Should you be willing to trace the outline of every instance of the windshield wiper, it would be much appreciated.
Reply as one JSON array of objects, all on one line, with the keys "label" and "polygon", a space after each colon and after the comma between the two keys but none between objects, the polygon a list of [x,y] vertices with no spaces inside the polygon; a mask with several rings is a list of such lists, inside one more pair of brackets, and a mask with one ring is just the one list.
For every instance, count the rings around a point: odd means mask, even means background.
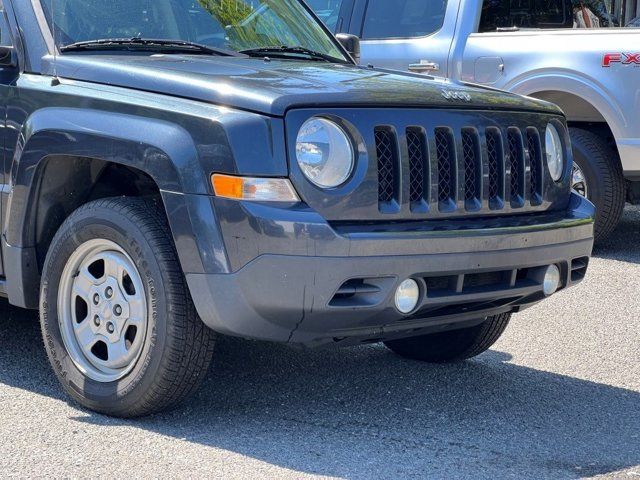
[{"label": "windshield wiper", "polygon": [[300,46],[275,46],[271,47],[264,47],[242,50],[239,53],[251,56],[264,56],[270,54],[276,56],[285,56],[288,54],[300,55],[308,57],[312,59],[334,63],[347,63],[347,61],[319,52]]},{"label": "windshield wiper", "polygon": [[150,51],[162,53],[183,53],[228,56],[234,56],[238,54],[233,51],[211,47],[193,42],[181,40],[155,39],[148,39],[137,37],[128,39],[118,38],[92,40],[77,42],[60,47],[60,52],[107,50]]}]

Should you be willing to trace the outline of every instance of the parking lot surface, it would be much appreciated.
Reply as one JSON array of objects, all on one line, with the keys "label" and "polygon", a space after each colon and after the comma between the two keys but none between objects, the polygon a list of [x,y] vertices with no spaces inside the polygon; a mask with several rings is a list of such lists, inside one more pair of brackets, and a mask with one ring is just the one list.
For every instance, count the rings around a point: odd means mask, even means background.
[{"label": "parking lot surface", "polygon": [[640,209],[628,209],[613,239],[596,251],[587,279],[580,285],[516,316],[506,333],[489,353],[459,365],[434,366],[401,359],[379,345],[340,350],[300,351],[284,346],[225,338],[220,338],[214,365],[203,390],[185,406],[172,412],[140,420],[122,421],[87,412],[68,402],[53,377],[43,349],[36,315],[0,304],[0,476],[113,477],[155,477],[296,478],[315,476],[358,478],[570,478],[591,477],[640,478]]}]

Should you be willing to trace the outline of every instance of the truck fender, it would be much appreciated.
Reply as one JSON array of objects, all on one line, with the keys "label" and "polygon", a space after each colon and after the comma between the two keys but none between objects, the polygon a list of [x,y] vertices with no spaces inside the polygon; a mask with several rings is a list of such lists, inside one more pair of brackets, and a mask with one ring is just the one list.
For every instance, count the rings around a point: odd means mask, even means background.
[{"label": "truck fender", "polygon": [[539,93],[549,91],[567,93],[578,97],[598,111],[606,122],[616,138],[621,138],[623,134],[621,128],[629,123],[624,112],[615,100],[602,85],[593,80],[573,71],[554,70],[550,70],[530,72],[525,75],[517,77],[504,86],[505,89],[521,95],[534,96]]}]

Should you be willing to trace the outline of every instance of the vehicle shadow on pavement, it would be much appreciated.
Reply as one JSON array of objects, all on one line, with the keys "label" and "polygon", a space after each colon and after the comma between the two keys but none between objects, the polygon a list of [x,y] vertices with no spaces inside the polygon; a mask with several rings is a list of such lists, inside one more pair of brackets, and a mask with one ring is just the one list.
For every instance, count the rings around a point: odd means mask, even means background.
[{"label": "vehicle shadow on pavement", "polygon": [[[77,408],[79,413],[69,421],[112,426],[123,425],[243,455],[295,471],[351,478],[396,477],[491,478],[509,476],[520,478],[569,478],[611,473],[640,465],[640,392],[516,365],[506,353],[492,351],[459,365],[435,366],[401,359],[379,345],[340,350],[296,350],[285,346],[220,337],[214,363],[202,390],[191,400],[175,411],[137,420],[117,420]],[[0,384],[67,402],[46,360],[36,315],[15,309],[0,301]],[[626,210],[625,218],[612,239],[596,252],[599,257],[631,262],[640,261],[640,209]]]},{"label": "vehicle shadow on pavement", "polygon": [[[380,472],[401,477],[429,475],[448,477],[516,476],[520,478],[579,477],[608,473],[640,465],[640,393],[516,365],[507,354],[492,351],[462,365],[434,366],[401,359],[378,345],[341,350],[299,351],[285,346],[227,338],[220,338],[215,363],[202,390],[189,402],[175,411],[137,420],[117,420],[82,410],[71,421],[110,426],[124,425],[240,454],[295,471],[351,478],[372,478]],[[26,315],[0,302],[0,383],[66,401],[52,374],[44,353],[35,314]]]},{"label": "vehicle shadow on pavement", "polygon": [[630,263],[640,264],[640,207],[636,206],[627,206],[620,222],[613,234],[594,249],[593,256],[598,258],[609,259]]}]

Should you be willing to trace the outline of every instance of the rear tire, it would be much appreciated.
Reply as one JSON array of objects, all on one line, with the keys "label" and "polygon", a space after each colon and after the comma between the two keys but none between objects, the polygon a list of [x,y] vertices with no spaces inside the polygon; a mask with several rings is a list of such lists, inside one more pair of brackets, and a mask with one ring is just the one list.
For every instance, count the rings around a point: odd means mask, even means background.
[{"label": "rear tire", "polygon": [[489,317],[481,324],[471,327],[432,334],[384,342],[389,349],[402,357],[432,363],[446,363],[459,362],[477,356],[489,349],[500,337],[508,325],[511,314],[503,314]]},{"label": "rear tire", "polygon": [[595,241],[600,242],[608,237],[616,227],[623,213],[626,199],[625,182],[621,165],[616,152],[599,136],[589,131],[578,128],[571,128],[570,133],[573,147],[574,161],[583,173],[586,185],[586,196],[596,207]]},{"label": "rear tire", "polygon": [[151,414],[173,407],[196,390],[207,372],[213,354],[214,334],[198,318],[187,288],[163,209],[157,201],[123,197],[95,201],[81,207],[65,221],[53,240],[44,265],[40,307],[42,332],[49,359],[57,377],[68,394],[85,407],[109,415],[121,417],[136,417]]}]

